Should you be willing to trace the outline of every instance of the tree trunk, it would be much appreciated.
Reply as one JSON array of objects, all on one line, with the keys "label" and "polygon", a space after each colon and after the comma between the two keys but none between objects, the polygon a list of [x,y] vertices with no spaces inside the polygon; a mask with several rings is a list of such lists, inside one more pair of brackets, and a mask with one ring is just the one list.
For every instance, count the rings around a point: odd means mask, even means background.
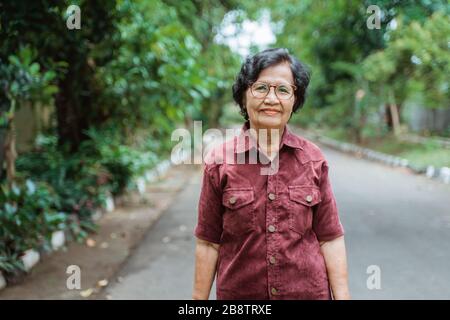
[{"label": "tree trunk", "polygon": [[[4,148],[6,140],[8,128],[6,123],[6,126],[4,126],[0,127],[0,184],[5,178],[4,166],[5,162],[5,148]],[[5,96],[0,93],[0,118],[6,117],[5,116],[9,109],[9,100]]]},{"label": "tree trunk", "polygon": [[386,123],[390,131],[394,133],[395,135],[399,134],[400,130],[401,115],[400,111],[402,104],[400,103],[396,103],[396,100],[393,92],[392,91],[388,91],[387,95],[388,99],[388,103],[385,104],[385,107]]},{"label": "tree trunk", "polygon": [[389,131],[393,131],[392,114],[391,116],[390,105],[391,104],[387,103],[384,106],[385,113],[384,111],[385,117],[385,122],[389,130]]},{"label": "tree trunk", "polygon": [[[55,102],[57,121],[58,143],[61,146],[68,143],[70,152],[76,152],[81,142],[88,137],[83,133],[89,127],[91,114],[96,111],[91,108],[91,101],[90,96],[92,93],[92,89],[89,84],[88,66],[84,65],[76,69],[70,69],[64,79],[59,82],[59,91],[56,96]],[[81,96],[81,92],[86,92],[86,96]]]},{"label": "tree trunk", "polygon": [[15,144],[15,127],[13,117],[9,123],[4,146],[5,153],[6,173],[8,183],[11,187],[13,181],[15,177],[15,163],[17,155]]},{"label": "tree trunk", "polygon": [[4,148],[6,140],[7,130],[4,128],[0,128],[0,182],[4,179],[3,174],[4,176],[3,170],[4,172],[5,151],[5,148]]},{"label": "tree trunk", "polygon": [[400,131],[400,125],[399,110],[397,104],[393,103],[391,103],[390,102],[389,107],[392,123],[392,127],[394,135],[398,135]]}]

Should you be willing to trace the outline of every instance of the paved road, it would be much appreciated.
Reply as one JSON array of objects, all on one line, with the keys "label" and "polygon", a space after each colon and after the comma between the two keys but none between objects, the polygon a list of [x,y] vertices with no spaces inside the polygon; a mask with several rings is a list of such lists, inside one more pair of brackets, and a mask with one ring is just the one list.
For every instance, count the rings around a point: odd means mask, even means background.
[{"label": "paved road", "polygon": [[[348,255],[351,293],[354,299],[450,299],[450,186],[376,163],[346,155],[321,146],[330,165],[330,176],[345,230]],[[194,252],[195,240],[192,234],[196,221],[196,209],[199,193],[201,171],[193,171],[189,183],[169,209],[151,229],[144,240],[120,272],[121,282],[113,282],[104,293],[115,299],[190,299],[194,267]],[[369,290],[367,286],[367,268],[372,265],[379,267],[381,288]],[[210,297],[215,300],[215,287]]]}]

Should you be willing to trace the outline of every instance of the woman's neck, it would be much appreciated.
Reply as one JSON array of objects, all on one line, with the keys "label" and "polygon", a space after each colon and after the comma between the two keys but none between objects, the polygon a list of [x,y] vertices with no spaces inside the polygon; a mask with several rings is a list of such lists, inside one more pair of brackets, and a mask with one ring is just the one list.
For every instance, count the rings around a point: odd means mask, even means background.
[{"label": "woman's neck", "polygon": [[259,148],[272,160],[274,155],[278,152],[280,146],[281,138],[284,132],[285,128],[279,129],[281,128],[255,128],[250,123],[250,128],[252,128],[251,133],[256,134],[256,138]]}]

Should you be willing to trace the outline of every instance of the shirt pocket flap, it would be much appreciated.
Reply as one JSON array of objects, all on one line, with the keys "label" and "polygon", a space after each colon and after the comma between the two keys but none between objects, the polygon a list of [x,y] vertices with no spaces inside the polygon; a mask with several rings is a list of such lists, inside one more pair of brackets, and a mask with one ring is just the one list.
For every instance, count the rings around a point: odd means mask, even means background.
[{"label": "shirt pocket flap", "polygon": [[289,196],[290,200],[304,205],[311,207],[321,202],[321,198],[320,189],[316,186],[306,185],[308,186],[288,186],[289,192]]},{"label": "shirt pocket flap", "polygon": [[238,209],[254,201],[254,193],[253,188],[233,188],[224,190],[222,200],[222,204],[226,207],[232,210]]}]

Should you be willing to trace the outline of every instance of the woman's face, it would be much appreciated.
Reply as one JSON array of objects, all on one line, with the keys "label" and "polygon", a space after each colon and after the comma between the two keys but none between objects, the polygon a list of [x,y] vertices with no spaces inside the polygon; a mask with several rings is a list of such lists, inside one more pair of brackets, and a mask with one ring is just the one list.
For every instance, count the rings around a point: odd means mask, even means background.
[{"label": "woman's face", "polygon": [[[258,98],[254,97],[249,86],[246,92],[245,99],[247,112],[248,114],[251,127],[258,130],[263,128],[270,129],[276,128],[281,129],[286,125],[291,115],[295,99],[295,93],[287,100],[280,100],[275,93],[275,87],[270,87],[270,91],[265,98]],[[255,82],[264,82],[273,85],[285,84],[286,85],[294,85],[294,79],[290,67],[288,63],[281,63],[262,70],[258,78]]]}]

